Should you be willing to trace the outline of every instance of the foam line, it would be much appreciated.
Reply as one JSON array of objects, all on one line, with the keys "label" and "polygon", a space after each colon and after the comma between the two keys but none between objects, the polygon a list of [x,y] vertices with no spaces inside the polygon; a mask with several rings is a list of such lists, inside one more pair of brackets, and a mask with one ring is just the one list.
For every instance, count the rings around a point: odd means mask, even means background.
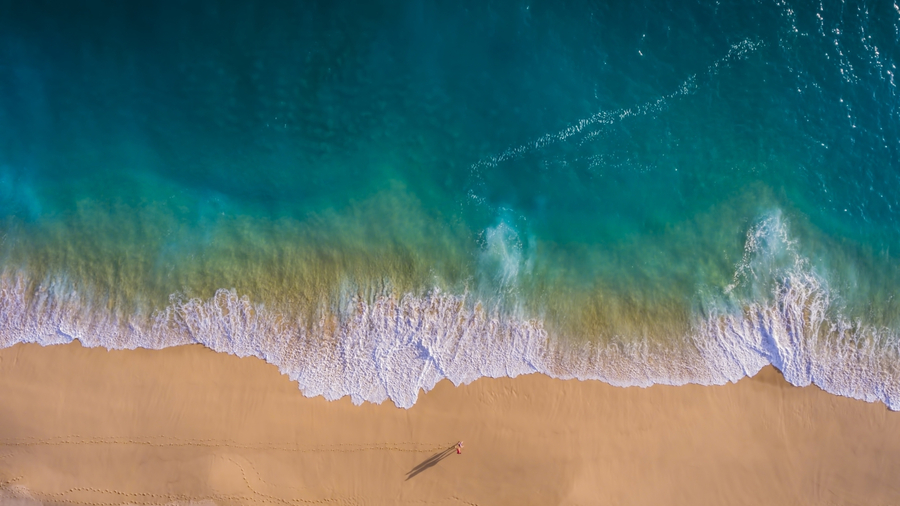
[{"label": "foam line", "polygon": [[335,399],[349,395],[355,403],[393,401],[398,407],[411,408],[421,390],[429,390],[444,377],[459,385],[484,377],[509,377],[540,372],[554,377],[604,381],[619,386],[648,386],[654,384],[721,384],[756,374],[765,365],[774,364],[793,385],[816,384],[833,393],[871,401],[880,400],[895,410],[900,408],[900,381],[897,340],[861,325],[827,318],[828,293],[814,276],[798,273],[782,282],[774,304],[750,304],[738,314],[713,315],[698,324],[685,346],[667,346],[642,342],[612,345],[571,343],[549,336],[540,320],[505,319],[466,302],[464,297],[438,292],[422,297],[382,295],[371,303],[355,300],[350,318],[323,317],[312,325],[289,320],[231,291],[221,290],[211,299],[174,302],[147,322],[118,320],[101,310],[82,307],[76,296],[42,288],[35,294],[26,293],[27,279],[21,272],[0,275],[0,345],[7,347],[20,342],[35,342],[46,346],[79,340],[84,346],[114,349],[153,348],[199,343],[214,350],[243,357],[254,356],[273,364],[297,383],[305,395]]},{"label": "foam line", "polygon": [[[730,304],[713,305],[698,317],[689,335],[674,341],[572,342],[547,333],[543,321],[501,314],[463,295],[446,294],[436,289],[426,296],[383,294],[368,302],[352,296],[344,299],[347,308],[321,313],[316,321],[305,321],[274,311],[231,290],[219,290],[210,300],[172,298],[168,307],[150,316],[117,317],[104,307],[90,307],[66,282],[56,281],[35,285],[24,272],[0,271],[0,348],[28,342],[50,345],[78,340],[85,346],[113,349],[160,348],[194,343],[241,357],[254,356],[273,364],[298,384],[304,395],[336,399],[349,395],[354,403],[392,401],[401,408],[411,408],[421,390],[428,391],[445,377],[458,386],[482,377],[515,377],[522,374],[540,373],[562,379],[599,380],[618,386],[722,384],[756,374],[763,367],[772,363],[794,386],[817,385],[829,392],[869,401],[881,400],[893,410],[900,410],[900,340],[895,333],[843,318],[831,299],[827,283],[813,272],[798,253],[780,213],[773,211],[748,232],[744,257],[726,294],[736,299]],[[760,300],[737,300],[735,293],[742,291],[752,294],[766,292]]]}]

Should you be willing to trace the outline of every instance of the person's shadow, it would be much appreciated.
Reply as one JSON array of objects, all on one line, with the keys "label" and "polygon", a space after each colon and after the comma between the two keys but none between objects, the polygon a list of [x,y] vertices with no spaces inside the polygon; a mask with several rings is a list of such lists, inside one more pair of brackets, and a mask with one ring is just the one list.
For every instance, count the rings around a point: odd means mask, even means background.
[{"label": "person's shadow", "polygon": [[442,460],[452,455],[456,447],[455,445],[447,449],[433,455],[413,468],[407,474],[405,482],[424,471],[438,464]]}]

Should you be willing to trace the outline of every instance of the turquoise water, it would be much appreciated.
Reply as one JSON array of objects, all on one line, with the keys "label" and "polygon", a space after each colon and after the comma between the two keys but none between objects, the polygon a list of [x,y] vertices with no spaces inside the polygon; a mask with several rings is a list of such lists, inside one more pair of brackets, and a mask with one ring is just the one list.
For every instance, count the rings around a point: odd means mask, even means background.
[{"label": "turquoise water", "polygon": [[3,2],[0,17],[0,255],[2,266],[0,343],[81,341],[87,345],[126,348],[201,343],[219,351],[264,358],[298,381],[305,394],[408,405],[443,377],[462,384],[481,376],[508,376],[533,372],[629,385],[733,382],[771,362],[794,384],[816,383],[830,391],[900,407],[900,307],[893,297],[900,278],[900,159],[897,70],[900,7],[887,1],[870,5],[835,2],[668,3],[525,2],[505,0],[492,2],[189,2]]}]

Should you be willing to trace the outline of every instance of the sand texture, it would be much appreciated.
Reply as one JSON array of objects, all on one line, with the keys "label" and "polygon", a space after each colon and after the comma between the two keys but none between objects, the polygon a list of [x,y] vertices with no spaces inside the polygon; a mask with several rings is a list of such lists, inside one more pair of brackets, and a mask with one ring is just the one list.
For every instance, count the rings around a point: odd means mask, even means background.
[{"label": "sand texture", "polygon": [[[537,375],[477,381],[461,388],[442,381],[407,411],[389,404],[354,406],[347,398],[335,402],[303,397],[295,385],[261,360],[218,354],[197,345],[161,350],[110,351],[84,348],[77,344],[57,346],[18,345],[0,351],[0,477],[3,503],[12,504],[166,504],[503,505],[716,505],[727,504],[900,505],[900,415],[882,406],[834,396],[813,387],[793,388],[771,367],[754,377],[726,386],[618,388],[597,382],[563,381]],[[451,449],[459,439],[466,443],[461,456]]]}]

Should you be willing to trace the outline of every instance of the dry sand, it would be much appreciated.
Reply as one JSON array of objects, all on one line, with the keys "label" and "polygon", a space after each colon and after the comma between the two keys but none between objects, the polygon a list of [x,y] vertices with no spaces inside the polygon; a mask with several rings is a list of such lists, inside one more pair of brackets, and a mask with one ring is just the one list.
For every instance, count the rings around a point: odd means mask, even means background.
[{"label": "dry sand", "polygon": [[[900,415],[882,406],[833,396],[815,388],[792,388],[772,368],[734,385],[636,388],[621,389],[596,382],[560,381],[537,375],[510,379],[486,379],[458,388],[444,381],[407,411],[389,404],[354,406],[347,398],[335,402],[303,397],[294,383],[260,360],[221,355],[198,346],[152,351],[109,351],[72,345],[50,347],[19,345],[0,351],[0,476],[6,503],[23,503],[25,494],[46,504],[132,504],[200,503],[231,504],[602,505],[753,505],[900,504]],[[461,456],[448,448],[460,438],[466,443]]]}]

